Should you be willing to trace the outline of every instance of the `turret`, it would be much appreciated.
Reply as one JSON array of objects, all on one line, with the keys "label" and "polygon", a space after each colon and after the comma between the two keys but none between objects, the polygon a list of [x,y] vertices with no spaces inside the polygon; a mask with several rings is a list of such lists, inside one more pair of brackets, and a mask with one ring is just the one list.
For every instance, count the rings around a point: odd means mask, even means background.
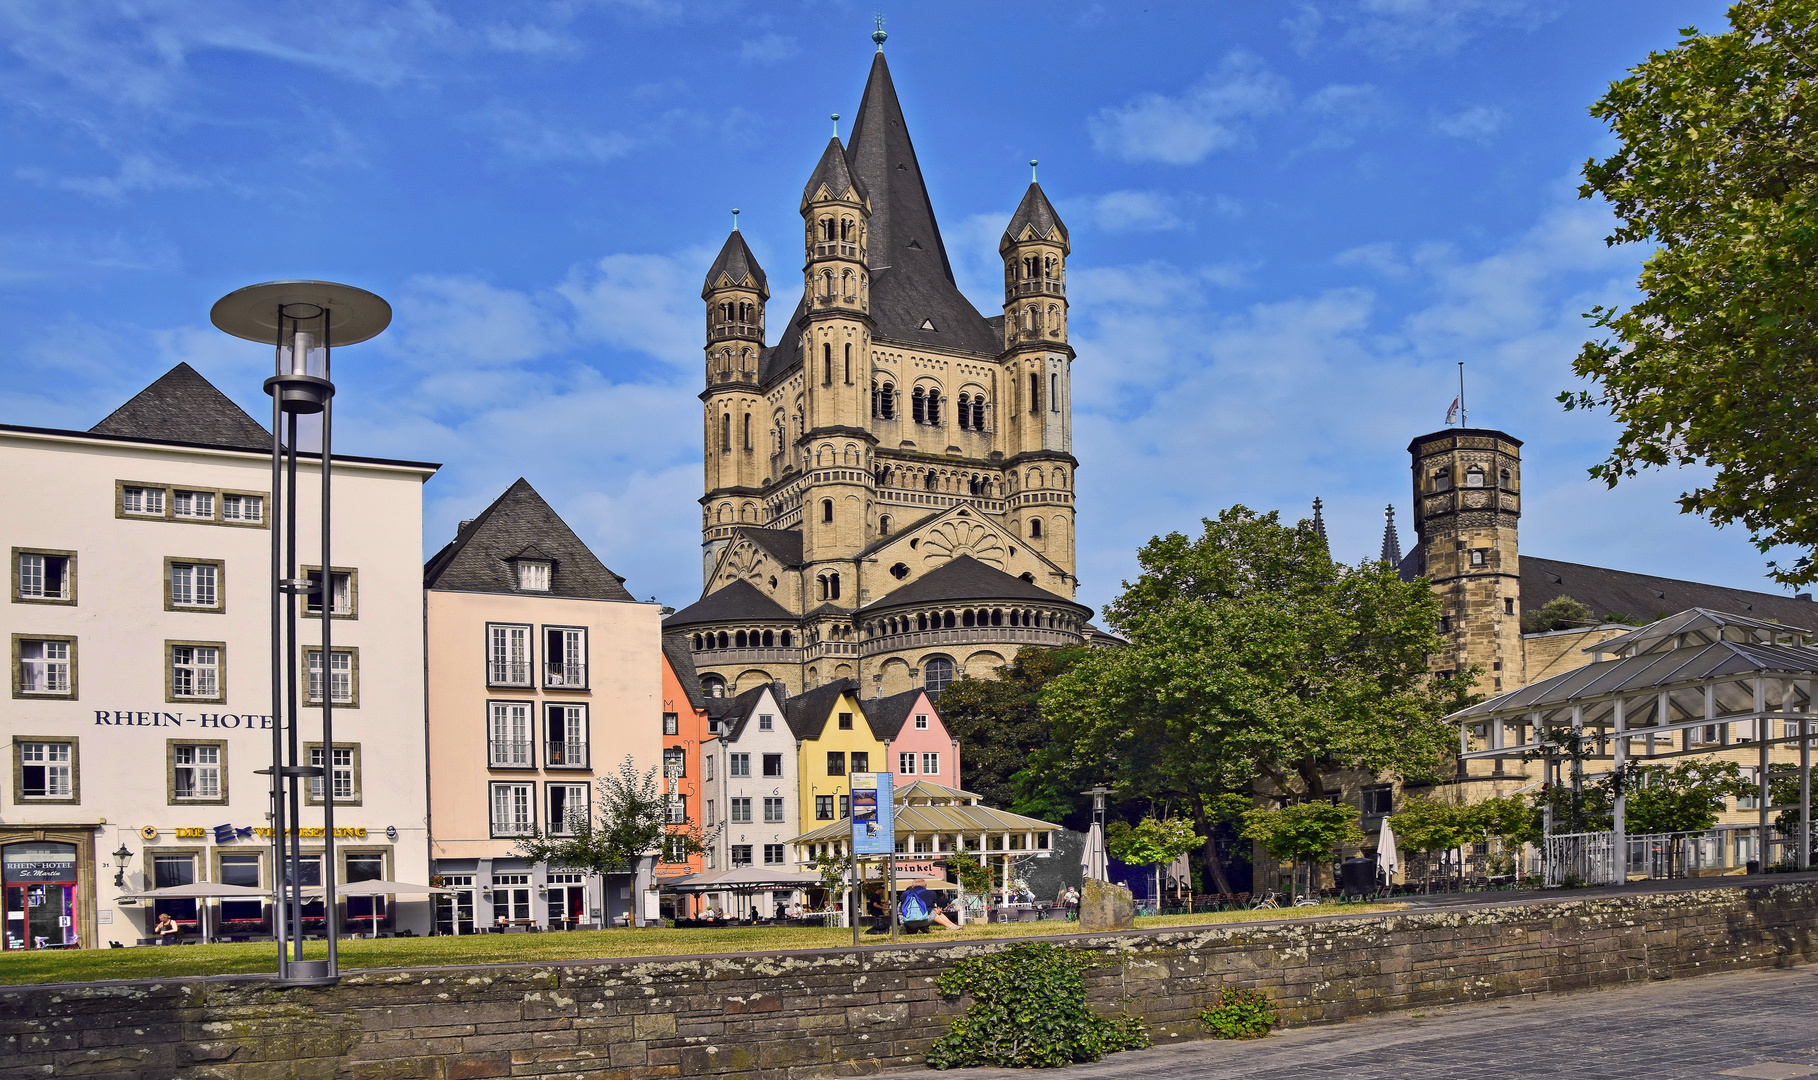
[{"label": "turret", "polygon": [[734,227],[707,273],[701,295],[706,307],[704,422],[704,574],[709,574],[735,523],[756,523],[760,504],[766,449],[762,403],[757,386],[764,341],[764,304],[770,295],[765,274],[739,232],[735,210]]},{"label": "turret", "polygon": [[[1071,249],[1066,228],[1034,176],[1000,240],[999,250],[1004,262],[1004,368],[1007,384],[999,420],[1005,453],[1013,466],[1009,514],[1012,530],[1054,561],[1071,566],[1072,485],[1070,369],[1073,353],[1067,341],[1066,258]],[[1065,500],[1029,489],[1033,484],[1067,488]],[[1056,500],[1066,507],[1064,516],[1057,516]]]}]

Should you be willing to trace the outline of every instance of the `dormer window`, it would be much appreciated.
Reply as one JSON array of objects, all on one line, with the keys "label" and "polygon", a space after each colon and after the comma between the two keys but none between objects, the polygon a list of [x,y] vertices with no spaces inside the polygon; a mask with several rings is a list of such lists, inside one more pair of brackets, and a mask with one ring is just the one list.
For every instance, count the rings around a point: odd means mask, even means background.
[{"label": "dormer window", "polygon": [[1485,472],[1480,466],[1472,465],[1466,471],[1464,477],[1464,486],[1468,488],[1480,488],[1484,486],[1485,480]]},{"label": "dormer window", "polygon": [[1442,468],[1433,473],[1433,491],[1440,492],[1449,490],[1451,486],[1451,477],[1450,470]]},{"label": "dormer window", "polygon": [[544,560],[517,560],[517,588],[522,591],[549,592],[551,587],[552,563]]}]

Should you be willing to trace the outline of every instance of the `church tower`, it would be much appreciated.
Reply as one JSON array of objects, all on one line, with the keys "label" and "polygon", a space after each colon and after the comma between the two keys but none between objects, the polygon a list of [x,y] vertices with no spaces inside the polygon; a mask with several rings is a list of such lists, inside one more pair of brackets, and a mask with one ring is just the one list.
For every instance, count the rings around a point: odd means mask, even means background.
[{"label": "church tower", "polygon": [[780,684],[790,693],[840,682],[868,699],[916,690],[934,693],[967,674],[991,678],[1023,648],[1074,645],[1091,640],[1090,609],[1076,602],[1075,495],[1065,274],[1070,248],[1067,230],[1040,185],[1030,182],[998,245],[1006,274],[1002,314],[983,315],[958,287],[883,46],[882,28],[846,142],[837,126],[814,163],[800,197],[801,299],[765,338],[765,276],[735,228],[709,272],[702,295],[708,311],[704,405],[703,594],[664,621],[666,632],[684,637],[710,695]]},{"label": "church tower", "polygon": [[1006,436],[1011,493],[1008,515],[1013,530],[1051,558],[1074,562],[1072,503],[1056,504],[1051,490],[1066,485],[1071,456],[1070,365],[1075,354],[1067,342],[1066,258],[1070,252],[1067,230],[1034,176],[998,245],[1004,264],[1004,334],[1006,389],[999,397],[1006,414],[998,418]]},{"label": "church tower", "polygon": [[1520,516],[1520,441],[1498,430],[1450,428],[1414,439],[1408,447],[1412,458],[1417,557],[1414,572],[1429,577],[1442,603],[1441,630],[1451,647],[1432,661],[1439,670],[1458,670],[1474,665],[1483,669],[1475,690],[1488,694],[1523,685],[1518,521]]},{"label": "church tower", "polygon": [[702,496],[704,564],[709,571],[738,523],[758,523],[763,484],[762,403],[758,385],[758,368],[764,340],[764,306],[770,291],[763,271],[738,230],[736,224],[708,272],[701,295],[706,307],[706,328],[703,451],[706,495]]}]

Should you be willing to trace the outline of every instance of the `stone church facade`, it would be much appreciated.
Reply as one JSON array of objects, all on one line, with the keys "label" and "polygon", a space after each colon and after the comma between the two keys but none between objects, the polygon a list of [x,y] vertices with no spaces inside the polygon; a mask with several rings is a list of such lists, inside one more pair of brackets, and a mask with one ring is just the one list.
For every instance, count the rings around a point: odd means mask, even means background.
[{"label": "stone church facade", "polygon": [[998,244],[1005,271],[1003,310],[987,319],[962,295],[954,279],[882,49],[882,32],[849,142],[829,141],[801,197],[803,264],[800,300],[767,345],[768,278],[735,226],[705,278],[703,597],[665,620],[665,631],[687,639],[708,692],[729,695],[776,681],[793,693],[850,678],[865,697],[923,687],[937,691],[956,676],[989,675],[1025,645],[1067,645],[1088,639],[1090,609],[1075,602],[1075,513],[1066,286],[1067,230],[1039,185],[1032,181]]}]

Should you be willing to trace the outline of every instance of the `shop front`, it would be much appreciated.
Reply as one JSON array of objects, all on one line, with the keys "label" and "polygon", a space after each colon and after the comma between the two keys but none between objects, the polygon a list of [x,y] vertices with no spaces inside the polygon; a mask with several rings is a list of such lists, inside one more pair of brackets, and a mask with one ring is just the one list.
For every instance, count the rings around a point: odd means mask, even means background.
[{"label": "shop front", "polygon": [[79,948],[93,943],[94,923],[92,836],[87,833],[71,834],[36,830],[0,836],[0,951]]}]

